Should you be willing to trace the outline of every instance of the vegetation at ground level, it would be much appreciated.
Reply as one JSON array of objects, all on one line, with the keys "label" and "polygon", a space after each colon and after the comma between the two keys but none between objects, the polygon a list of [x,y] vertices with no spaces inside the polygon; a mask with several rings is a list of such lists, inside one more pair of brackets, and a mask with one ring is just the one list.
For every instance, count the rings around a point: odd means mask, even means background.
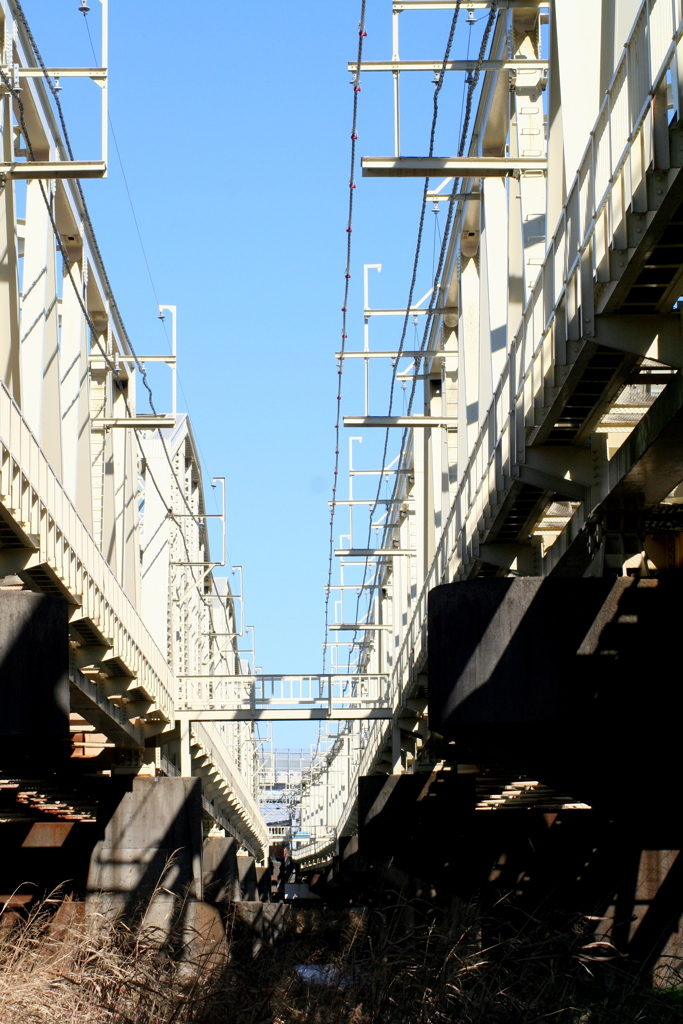
[{"label": "vegetation at ground level", "polygon": [[438,912],[415,903],[400,903],[384,910],[321,911],[298,910],[290,933],[272,946],[255,947],[253,934],[240,925],[235,907],[225,907],[226,941],[201,947],[181,929],[160,945],[122,923],[90,918],[86,928],[62,908],[60,927],[55,927],[55,901],[47,901],[4,931],[0,945],[0,1021],[4,1024],[247,1024],[533,1024],[545,1020],[562,1024],[679,1024],[683,1018],[683,968],[669,964],[668,988],[654,989],[607,944],[591,941],[588,921],[568,920],[563,928],[548,929],[537,922],[516,929],[514,936],[491,942],[486,923],[461,908]]}]

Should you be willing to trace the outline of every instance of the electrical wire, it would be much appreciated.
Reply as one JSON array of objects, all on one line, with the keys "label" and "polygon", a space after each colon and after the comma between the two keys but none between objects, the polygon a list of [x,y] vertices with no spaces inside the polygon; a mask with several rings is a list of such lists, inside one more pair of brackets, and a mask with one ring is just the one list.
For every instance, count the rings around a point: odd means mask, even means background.
[{"label": "electrical wire", "polygon": [[[425,352],[431,329],[439,293],[437,283],[441,277],[445,260],[461,179],[456,177],[452,182],[451,197],[449,204],[432,294],[425,318],[425,326],[419,352]],[[480,46],[473,78],[468,88],[464,119],[458,151],[458,156],[463,156],[466,147],[474,100],[498,7],[498,0],[492,0]],[[426,204],[426,196],[427,186],[425,190],[422,207],[411,290],[399,351],[402,349],[412,296],[412,289],[419,259],[419,248]],[[374,504],[371,508],[367,547],[369,547],[372,531],[372,521],[381,494],[382,478],[381,474]],[[408,402],[407,415],[411,415],[418,379],[417,372],[413,377],[410,397]],[[402,464],[410,428],[405,428],[402,435],[398,464]],[[387,427],[382,462],[382,471],[385,470],[390,428]],[[393,392],[396,374],[397,360],[392,377],[389,410],[390,416],[393,402]],[[436,126],[437,105],[435,99],[435,108],[430,136],[431,146],[433,142]],[[384,540],[388,532],[395,530],[395,524],[386,524],[384,528]],[[360,598],[359,594],[356,609],[356,621],[358,621]],[[400,479],[397,475],[397,484],[394,489],[394,495],[398,493],[398,483]],[[439,89],[443,76],[442,72],[435,90]],[[448,55],[453,40],[449,35]],[[363,582],[365,582],[368,567],[366,562]],[[358,643],[355,632],[352,643]]]},{"label": "electrical wire", "polygon": [[[80,307],[91,333],[91,339],[98,347],[108,368],[112,373],[115,383],[121,393],[127,413],[132,416],[126,392],[126,386],[121,377],[119,370],[113,362],[99,338],[97,330],[90,316],[77,283],[73,275],[73,269],[70,258],[63,243],[55,221],[51,202],[46,192],[43,182],[39,179],[38,183],[56,241],[57,247],[61,255],[70,281],[72,285]],[[19,112],[19,121],[25,140],[30,159],[35,162],[35,154],[29,133],[26,125],[23,101],[4,71],[0,67],[0,76],[5,86],[15,99]],[[165,499],[156,480],[150,470],[150,476],[161,500],[165,505]]]},{"label": "electrical wire", "polygon": [[[341,347],[338,363],[338,382],[336,402],[335,439],[335,451],[330,524],[328,573],[324,611],[324,635],[327,642],[329,619],[329,609],[334,559],[334,526],[336,511],[336,497],[339,469],[341,417],[342,383],[344,355],[347,336],[347,315],[351,274],[352,241],[356,155],[358,106],[359,94],[361,90],[360,80],[363,44],[367,34],[365,28],[366,0],[361,0],[356,68],[352,82],[354,88],[351,139],[348,215],[346,231],[347,236],[344,296],[342,312]],[[325,673],[327,657],[327,643],[323,647],[322,673]]]},{"label": "electrical wire", "polygon": [[[148,394],[148,401],[153,414],[158,415],[151,386],[148,381],[146,371],[138,356],[127,332],[117,305],[88,210],[80,180],[74,179],[82,207],[81,212],[90,235],[90,241],[98,258],[100,271],[107,293],[106,298],[116,317],[118,327],[129,348]],[[56,242],[81,309],[91,332],[92,339],[100,350],[118,388],[122,395],[128,417],[133,418],[125,388],[118,370],[101,342],[74,277],[70,258],[62,241],[43,182],[39,180],[40,191],[46,207]],[[20,1],[12,0],[34,54],[55,102],[67,152],[70,159],[75,160],[58,91],[48,73]],[[159,430],[159,439],[166,459],[186,509],[201,533],[206,533],[205,520],[192,510],[176,472],[163,435]],[[36,159],[25,119],[24,106],[18,91],[13,85],[4,71],[0,70],[0,75],[6,87],[17,103],[20,124],[30,158],[34,163]],[[135,439],[148,474],[162,502],[166,507],[166,501],[148,463],[139,438],[136,432]],[[220,598],[215,580],[211,573],[211,581],[224,613],[228,630],[230,624],[227,609]],[[179,531],[187,557],[190,562],[189,550],[183,531],[179,526]],[[171,509],[168,516],[173,519]]]},{"label": "electrical wire", "polygon": [[[157,309],[161,311],[161,306],[134,204],[127,177],[118,141],[111,116],[108,111],[108,122],[115,148],[123,181],[147,273]],[[58,107],[62,129],[68,139],[68,134],[57,91],[52,86],[50,78],[46,75]],[[84,21],[93,58],[97,63],[97,57],[87,17]],[[181,376],[176,366],[175,371],[182,395],[189,414],[189,404]],[[168,349],[172,350],[171,342],[166,329],[165,318],[160,314],[161,321]],[[197,450],[208,474],[208,464],[198,440],[195,438]],[[36,57],[41,65],[45,74],[45,69],[34,39],[30,36]],[[222,604],[213,572],[210,578],[214,589],[215,595]],[[169,458],[163,437],[161,439],[167,459]],[[199,518],[195,518],[196,525],[201,529]],[[175,482],[180,486],[177,477],[174,471]],[[229,623],[226,614],[226,625],[229,630]],[[30,34],[25,17],[24,24]],[[235,644],[237,654],[239,645]],[[16,1],[20,8],[20,0],[16,0]],[[186,501],[185,506],[191,511]],[[233,603],[233,616],[234,614],[234,600]]]},{"label": "electrical wire", "polygon": [[[155,283],[132,196],[111,114],[108,112],[108,122],[124,184],[125,189],[139,243],[157,310],[161,307]],[[87,16],[83,20],[87,32],[90,48],[96,64],[97,57]],[[182,378],[176,366],[176,376],[189,414],[190,413],[189,404],[185,391]],[[165,319],[161,314],[158,318],[161,322],[169,352],[172,348],[165,323]],[[208,464],[197,439],[195,439],[200,457],[208,474]],[[61,121],[64,132],[65,130],[64,120],[62,116]],[[15,0],[19,4],[20,0]]]},{"label": "electrical wire", "polygon": [[[392,370],[390,386],[388,416],[392,415],[394,400],[394,393],[400,356],[404,348],[416,284],[422,245],[428,192],[430,179],[426,177],[424,185],[419,218],[417,238],[407,302],[396,358],[392,360]],[[441,70],[437,75],[433,97],[433,108],[429,139],[428,156],[433,157],[436,130],[439,112],[439,98],[443,85],[461,9],[462,0],[456,0],[442,63]],[[380,500],[387,457],[391,428],[387,427],[385,433],[381,466],[376,496],[370,508],[368,534],[366,548],[370,547],[372,535],[372,521]],[[366,584],[368,565],[366,560],[363,573],[363,578],[356,604],[355,622],[358,622],[361,597]],[[356,644],[357,631],[354,631],[351,642],[352,646]]]},{"label": "electrical wire", "polygon": [[[84,219],[89,229],[93,246],[99,260],[100,270],[108,293],[107,298],[116,315],[119,327],[129,347],[144,385],[148,393],[148,401],[153,414],[157,415],[153,394],[144,366],[139,359],[125,327],[115,299],[89,213],[80,181],[75,178],[75,184],[82,203]],[[29,40],[34,56],[42,71],[45,79],[54,99],[68,154],[72,161],[74,156],[65,119],[58,92],[48,72],[22,7],[21,0],[13,0],[19,17]],[[131,209],[148,274],[158,308],[160,306],[157,294],[124,169],[118,144],[110,116],[109,123],[114,141]],[[208,536],[205,520],[193,512],[177,475],[163,435],[159,430],[159,439],[166,459],[186,509],[200,532]],[[149,475],[162,502],[166,504],[146,458],[139,438],[136,433],[135,439]],[[228,631],[230,626],[227,610],[221,599],[215,579],[211,572],[210,577],[216,596],[223,610]],[[182,529],[178,526],[188,562],[190,560],[189,549]],[[86,19],[86,26],[93,56],[97,60],[89,27]],[[61,240],[53,221],[53,228],[59,245]],[[72,283],[76,287],[70,268],[67,266]],[[119,383],[120,391],[120,375],[115,370],[115,378]],[[79,296],[80,305],[87,317],[87,312]],[[125,402],[128,415],[132,416],[126,398]],[[68,256],[61,246],[62,257],[66,257],[68,265]],[[182,394],[188,404],[181,380],[180,381]],[[235,654],[239,654],[239,645],[235,644]],[[94,337],[99,345],[99,340],[95,332]],[[168,343],[168,338],[164,324],[164,332]],[[88,316],[89,326],[94,330]],[[233,612],[234,618],[234,600],[232,600]],[[170,508],[169,517],[173,518]],[[194,578],[194,571],[189,574]],[[114,369],[109,361],[110,369]]]}]

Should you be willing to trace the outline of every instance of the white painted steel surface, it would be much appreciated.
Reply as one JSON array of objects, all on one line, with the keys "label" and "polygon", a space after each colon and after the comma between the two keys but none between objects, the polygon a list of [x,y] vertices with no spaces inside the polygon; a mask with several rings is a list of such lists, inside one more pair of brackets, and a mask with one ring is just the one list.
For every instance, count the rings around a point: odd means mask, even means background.
[{"label": "white painted steel surface", "polygon": [[[521,207],[510,185],[506,194],[490,179],[483,183],[483,203],[459,205],[437,305],[454,306],[455,314],[437,313],[427,349],[434,349],[442,336],[456,367],[457,386],[450,388],[448,371],[435,370],[446,392],[435,412],[459,416],[457,456],[438,427],[409,435],[393,496],[395,510],[407,495],[415,499],[415,512],[401,522],[391,506],[384,535],[387,556],[396,542],[413,550],[412,560],[390,559],[381,581],[396,629],[381,653],[360,644],[359,665],[391,672],[390,690],[397,711],[392,729],[378,721],[350,727],[320,759],[318,779],[311,782],[301,828],[313,823],[329,831],[296,853],[309,867],[328,859],[336,837],[354,829],[356,808],[352,782],[367,772],[406,770],[399,717],[407,713],[402,695],[415,693],[427,655],[427,598],[432,587],[467,577],[513,484],[529,473],[530,443],[549,417],[557,390],[587,344],[600,339],[600,316],[611,290],[634,251],[627,223],[629,217],[642,218],[642,228],[679,170],[670,164],[669,122],[683,113],[683,13],[680,0],[652,0],[620,6],[615,19],[614,53],[600,41],[600,31],[585,33],[595,6],[589,3],[581,18],[568,0],[559,0],[549,8],[557,63],[550,66],[551,105],[562,81],[562,117],[553,116],[547,157],[544,134],[532,127],[544,150],[534,158],[547,163],[548,180],[518,176],[523,226],[513,225]],[[473,134],[476,146],[508,144],[512,153],[529,146],[525,125],[539,125],[541,82],[527,95],[514,95],[513,121],[507,122],[508,89],[497,90],[495,73],[486,74]],[[570,504],[553,535],[574,536],[604,494],[604,473],[595,474],[579,500]],[[511,35],[518,5],[501,4],[489,57],[500,60]],[[393,3],[393,11],[453,9],[453,3]],[[576,32],[585,48],[582,64],[596,69],[594,79],[576,74]],[[534,38],[525,38],[521,21],[513,37],[528,57],[533,55]],[[636,410],[618,429],[631,430],[647,409],[643,403]],[[555,556],[551,546],[535,572],[548,572]],[[578,165],[568,163],[567,192],[562,194],[564,164],[575,151]],[[513,271],[525,290],[515,293],[508,287]],[[429,477],[446,481],[445,490],[430,490]],[[606,409],[596,433],[609,430],[610,414]],[[347,770],[348,787],[340,797],[338,780]],[[547,215],[557,224],[551,236],[545,233]],[[539,227],[535,236],[524,225],[536,217]],[[471,175],[482,151],[472,150]],[[498,236],[485,228],[489,220],[499,226]],[[492,346],[496,331],[503,335],[504,345]],[[388,171],[402,161],[383,160]],[[610,259],[615,250],[621,262],[618,268]],[[502,231],[510,237],[506,255]],[[415,481],[409,489],[405,469]]]}]

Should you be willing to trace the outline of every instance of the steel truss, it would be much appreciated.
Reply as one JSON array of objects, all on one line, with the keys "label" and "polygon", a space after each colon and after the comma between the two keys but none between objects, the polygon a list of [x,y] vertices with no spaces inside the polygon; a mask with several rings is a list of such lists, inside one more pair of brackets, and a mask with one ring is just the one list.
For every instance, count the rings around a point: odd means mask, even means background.
[{"label": "steel truss", "polygon": [[[435,287],[431,320],[421,352],[373,352],[369,346],[343,355],[366,368],[366,416],[344,418],[354,428],[400,426],[406,431],[378,546],[354,548],[354,522],[336,553],[342,559],[341,596],[355,586],[344,574],[349,554],[372,558],[372,584],[361,583],[366,616],[341,613],[341,622],[359,620],[355,648],[358,671],[388,672],[394,704],[392,722],[351,723],[341,732],[337,746],[320,758],[305,795],[302,821],[327,830],[296,854],[306,867],[322,863],[334,852],[335,839],[355,829],[354,782],[361,773],[410,771],[426,758],[427,600],[433,586],[481,575],[544,575],[559,571],[587,544],[585,574],[598,574],[617,557],[620,572],[644,557],[621,542],[621,555],[607,553],[600,523],[623,486],[643,486],[639,459],[680,412],[683,398],[675,371],[682,367],[680,314],[671,311],[681,289],[682,268],[658,273],[652,251],[679,206],[683,192],[683,11],[680,0],[645,0],[637,7],[616,6],[613,50],[587,54],[585,24],[577,25],[569,3],[500,3],[482,75],[469,152],[462,158],[401,157],[398,79],[405,71],[442,70],[438,62],[401,62],[398,51],[398,21],[409,12],[455,9],[454,2],[393,2],[392,60],[365,67],[394,76],[394,156],[362,159],[365,174],[452,174],[428,194],[430,201],[454,197],[455,214],[443,271]],[[372,416],[368,407],[368,368],[381,356],[395,361],[403,354],[419,361],[425,407],[404,417]],[[679,463],[670,459],[647,485],[644,502],[662,502],[680,482]],[[595,78],[576,80],[576,52],[595,67]],[[650,279],[663,281],[650,292],[636,284],[650,261]],[[549,62],[539,51],[545,23],[551,40]],[[370,633],[371,623],[393,623],[390,632]],[[466,71],[454,60],[446,68],[450,76]],[[363,499],[349,491],[349,511]],[[486,12],[490,3],[463,4]],[[406,318],[405,308],[385,311]],[[515,68],[528,60],[523,76]]]}]

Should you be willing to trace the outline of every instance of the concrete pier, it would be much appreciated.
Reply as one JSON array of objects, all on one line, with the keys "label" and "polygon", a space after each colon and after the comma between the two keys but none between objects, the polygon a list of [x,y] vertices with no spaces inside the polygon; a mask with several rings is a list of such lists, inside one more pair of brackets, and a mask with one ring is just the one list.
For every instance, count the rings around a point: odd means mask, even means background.
[{"label": "concrete pier", "polygon": [[213,904],[220,904],[228,901],[240,899],[240,885],[238,873],[237,842],[233,837],[208,836],[203,842],[203,855],[202,874],[204,899]]},{"label": "concrete pier", "polygon": [[202,898],[202,818],[201,783],[200,779],[136,777],[129,781],[114,779],[98,810],[98,821],[103,829],[103,835],[93,852],[88,880],[88,902],[91,908],[109,916],[116,914],[133,923],[144,922],[146,928],[167,934],[185,918],[188,905]]},{"label": "concrete pier", "polygon": [[44,765],[53,771],[55,761],[64,761],[69,755],[68,605],[63,598],[33,592],[0,589],[0,727],[0,767],[11,774],[24,762],[29,761],[33,773]]}]

